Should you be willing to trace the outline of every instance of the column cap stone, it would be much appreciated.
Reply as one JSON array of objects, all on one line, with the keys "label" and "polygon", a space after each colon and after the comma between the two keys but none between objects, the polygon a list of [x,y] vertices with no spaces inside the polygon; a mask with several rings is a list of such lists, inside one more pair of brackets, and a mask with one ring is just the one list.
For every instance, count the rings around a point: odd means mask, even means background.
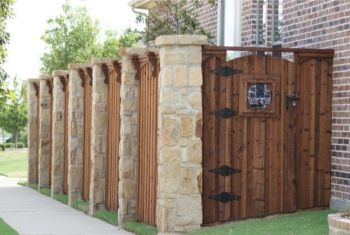
[{"label": "column cap stone", "polygon": [[158,36],[155,41],[155,44],[158,46],[163,46],[178,45],[182,46],[189,45],[207,45],[208,43],[208,41],[207,36],[203,35],[161,35],[163,36]]},{"label": "column cap stone", "polygon": [[55,70],[52,72],[52,76],[65,76],[69,74],[70,73],[66,70]]},{"label": "column cap stone", "polygon": [[145,48],[121,48],[119,52],[119,55],[122,56],[130,56],[134,55],[141,56],[146,55],[146,52],[149,51]]},{"label": "column cap stone", "polygon": [[91,64],[109,64],[113,62],[114,61],[118,61],[118,59],[116,58],[105,58],[99,57],[95,57],[91,59]]},{"label": "column cap stone", "polygon": [[47,74],[43,75],[41,75],[39,79],[42,80],[52,79],[52,76]]},{"label": "column cap stone", "polygon": [[38,78],[29,78],[28,80],[27,78],[27,83],[34,83],[40,81],[40,79]]},{"label": "column cap stone", "polygon": [[87,67],[91,67],[91,64],[87,63],[69,63],[71,64],[67,64],[69,65],[67,66],[69,70],[79,69],[83,69]]}]

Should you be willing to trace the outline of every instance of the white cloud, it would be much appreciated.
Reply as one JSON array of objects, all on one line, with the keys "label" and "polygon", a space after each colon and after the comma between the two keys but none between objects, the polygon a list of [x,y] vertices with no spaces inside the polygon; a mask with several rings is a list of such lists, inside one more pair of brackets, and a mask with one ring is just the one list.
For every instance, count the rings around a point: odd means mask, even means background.
[{"label": "white cloud", "polygon": [[[12,77],[16,75],[21,79],[34,78],[39,76],[40,62],[40,57],[44,50],[44,44],[40,38],[43,34],[47,25],[46,23],[49,18],[59,14],[61,11],[61,7],[65,0],[16,0],[14,7],[15,17],[8,21],[8,30],[11,37],[8,47],[8,54],[7,61],[4,66],[6,70]],[[86,6],[91,16],[99,21],[102,31],[110,29],[120,32],[129,27],[137,27],[135,20],[135,16],[128,4],[128,0],[71,0],[72,6]]]}]

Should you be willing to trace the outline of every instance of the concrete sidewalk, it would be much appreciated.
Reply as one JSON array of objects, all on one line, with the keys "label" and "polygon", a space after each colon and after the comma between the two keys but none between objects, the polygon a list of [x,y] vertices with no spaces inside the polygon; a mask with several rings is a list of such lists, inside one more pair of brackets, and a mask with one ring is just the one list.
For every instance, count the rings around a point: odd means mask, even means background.
[{"label": "concrete sidewalk", "polygon": [[132,234],[108,224],[102,221],[84,214],[70,207],[43,195],[29,188],[18,186],[15,180],[0,176],[0,217],[7,223],[21,234],[24,235],[111,235],[123,235]]}]

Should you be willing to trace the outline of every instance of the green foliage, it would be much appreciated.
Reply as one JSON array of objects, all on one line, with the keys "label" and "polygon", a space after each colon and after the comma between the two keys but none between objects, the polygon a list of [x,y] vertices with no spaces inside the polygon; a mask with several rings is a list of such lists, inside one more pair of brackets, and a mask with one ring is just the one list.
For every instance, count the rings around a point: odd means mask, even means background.
[{"label": "green foliage", "polygon": [[90,16],[86,8],[81,7],[75,8],[71,7],[68,1],[62,6],[63,12],[58,16],[48,20],[48,27],[41,39],[46,43],[46,50],[41,58],[42,64],[41,72],[49,74],[54,70],[67,69],[67,65],[70,63],[83,63],[87,62],[93,57],[108,57],[119,58],[119,48],[124,47],[132,47],[140,38],[140,34],[135,30],[128,29],[120,35],[113,31],[107,31],[106,33],[104,42],[102,44],[97,40],[100,32],[98,21],[94,21]]},{"label": "green foliage", "polygon": [[84,213],[88,214],[89,210],[89,203],[88,201],[84,201],[78,200],[72,203],[72,207],[83,212]]},{"label": "green foliage", "polygon": [[146,28],[144,32],[142,32],[142,37],[145,42],[153,41],[157,37],[161,35],[175,35],[188,34],[192,35],[195,34],[202,35],[206,35],[210,42],[213,38],[213,35],[203,29],[200,25],[199,21],[197,20],[198,14],[193,11],[201,6],[201,1],[194,1],[194,9],[192,10],[186,8],[187,3],[188,4],[187,0],[180,0],[176,1],[168,0],[156,0],[156,6],[155,10],[149,12],[148,16],[140,15],[137,16],[137,21],[140,22],[146,23]]},{"label": "green foliage", "polygon": [[130,221],[132,222],[127,222],[123,228],[128,231],[135,233],[137,235],[154,235],[158,234],[158,231],[156,227],[148,224],[136,222],[134,221]]},{"label": "green foliage", "polygon": [[6,147],[5,148],[5,144],[0,144],[0,149],[1,151],[5,151]]},{"label": "green foliage", "polygon": [[288,235],[294,234],[303,235],[328,235],[328,230],[327,215],[334,212],[330,210],[315,210],[313,211],[303,211],[290,214],[279,215],[261,219],[250,219],[239,222],[205,228],[188,234],[197,235],[207,235],[211,234],[222,235],[230,234],[251,235],[251,234],[258,235],[271,235],[269,234]]},{"label": "green foliage", "polygon": [[17,143],[17,148],[25,148],[26,147],[24,143],[20,142]]},{"label": "green foliage", "polygon": [[98,210],[93,216],[106,222],[113,225],[117,225],[117,214],[118,213],[105,210]]},{"label": "green foliage", "polygon": [[26,87],[19,84],[17,78],[14,78],[12,86],[14,88],[8,89],[9,93],[8,98],[2,109],[0,113],[0,127],[7,132],[12,134],[13,138],[16,144],[18,141],[19,135],[21,131],[23,131],[27,124],[27,112]]},{"label": "green foliage", "polygon": [[39,188],[39,191],[40,193],[49,197],[51,197],[51,189],[49,188]]},{"label": "green foliage", "polygon": [[91,58],[96,53],[95,51],[97,47],[97,39],[99,32],[98,22],[92,20],[88,13],[87,9],[82,7],[72,8],[67,1],[62,7],[63,13],[56,17],[48,20],[49,29],[47,29],[41,39],[46,43],[47,47],[45,52],[41,59],[43,65],[41,69],[42,73],[51,73],[52,70],[66,69],[68,63],[78,63],[85,62]]},{"label": "green foliage", "polygon": [[7,235],[18,235],[17,231],[16,231],[7,224],[0,218],[0,234]]},{"label": "green foliage", "polygon": [[13,15],[12,6],[14,2],[14,0],[1,0],[0,3],[0,64],[4,62],[6,55],[6,49],[5,47],[9,40],[10,35],[9,34],[6,30],[6,21]]},{"label": "green foliage", "polygon": [[3,144],[6,149],[11,148],[15,148],[15,144],[11,142],[8,142]]}]

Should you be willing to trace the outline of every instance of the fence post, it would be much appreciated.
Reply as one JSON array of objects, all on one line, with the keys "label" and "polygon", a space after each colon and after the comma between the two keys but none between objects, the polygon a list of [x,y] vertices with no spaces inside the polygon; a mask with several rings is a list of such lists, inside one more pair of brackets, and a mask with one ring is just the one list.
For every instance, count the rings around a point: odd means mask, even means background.
[{"label": "fence post", "polygon": [[126,48],[121,50],[120,54],[122,58],[121,85],[120,90],[120,132],[119,155],[119,169],[118,206],[119,204],[118,213],[118,222],[119,226],[123,226],[125,222],[136,219],[136,183],[137,157],[138,113],[138,82],[136,76],[136,71],[132,61],[132,55],[141,55],[146,53],[146,49],[136,48]]},{"label": "fence post", "polygon": [[39,91],[40,83],[39,79],[29,79],[27,84],[28,94],[28,184],[38,184],[38,163],[39,157],[38,153],[39,143],[39,103]]},{"label": "fence post", "polygon": [[102,66],[111,60],[99,58],[92,58],[92,65],[93,88],[92,95],[92,122],[91,145],[91,176],[90,193],[89,212],[92,216],[99,208],[104,208],[105,200],[106,173],[107,141],[107,106],[108,86],[106,82],[108,78],[108,71],[104,70]]},{"label": "fence post", "polygon": [[68,90],[69,94],[68,109],[68,204],[70,205],[77,200],[81,200],[82,196],[82,191],[83,163],[84,129],[84,91],[83,87],[84,81],[79,72],[80,69],[84,68],[85,65],[77,64],[68,64],[69,74],[69,81]]},{"label": "fence post", "polygon": [[53,71],[52,75],[53,77],[53,86],[52,117],[52,124],[54,128],[52,128],[52,176],[51,195],[53,198],[55,194],[59,194],[63,192],[64,168],[64,150],[65,152],[64,141],[65,138],[64,133],[64,129],[65,105],[65,94],[64,89],[66,89],[66,76],[69,74],[65,71]]},{"label": "fence post", "polygon": [[39,145],[39,167],[38,184],[39,188],[48,188],[50,185],[50,178],[51,156],[51,117],[52,101],[51,97],[52,87],[52,81],[51,77],[43,76],[40,79],[40,101],[39,114],[40,118],[39,131],[40,144]]},{"label": "fence post", "polygon": [[202,126],[202,95],[201,88],[203,79],[201,70],[202,58],[202,45],[207,44],[207,40],[205,36],[191,35],[172,35],[170,36],[161,36],[156,39],[156,44],[160,49],[160,67],[161,71],[159,79],[158,134],[158,170],[157,225],[160,233],[179,233],[199,229],[202,222],[202,200],[201,196],[202,186],[202,142],[201,138]]}]

